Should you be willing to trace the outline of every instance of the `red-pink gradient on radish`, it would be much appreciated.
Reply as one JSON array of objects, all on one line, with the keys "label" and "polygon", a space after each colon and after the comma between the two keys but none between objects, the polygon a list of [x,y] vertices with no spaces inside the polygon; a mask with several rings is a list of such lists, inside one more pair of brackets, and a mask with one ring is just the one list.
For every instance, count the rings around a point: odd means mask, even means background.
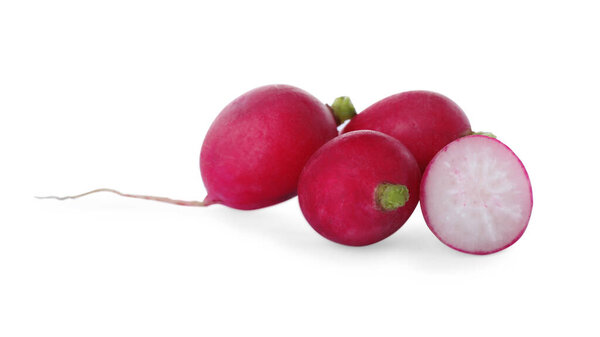
[{"label": "red-pink gradient on radish", "polygon": [[201,150],[200,163],[201,175],[208,194],[205,204],[218,203],[234,208],[247,210],[265,207],[281,202],[295,196],[299,175],[305,163],[316,150],[328,141],[338,135],[336,121],[330,108],[303,90],[287,85],[270,85],[257,88],[242,95],[225,107],[212,124],[206,136]]},{"label": "red-pink gradient on radish", "polygon": [[471,133],[471,127],[467,117],[458,105],[448,98],[438,93],[426,91],[410,91],[390,96],[375,103],[354,117],[343,129],[343,133],[359,130],[373,130],[385,133],[401,141],[414,155],[422,171],[424,170],[431,159],[438,151],[453,140]]},{"label": "red-pink gradient on radish", "polygon": [[462,252],[474,254],[489,254],[505,249],[517,241],[523,234],[529,222],[533,204],[531,184],[525,167],[513,151],[499,140],[485,136],[476,135],[459,138],[442,149],[432,160],[424,173],[421,185],[421,207],[426,223],[435,235],[448,246]]},{"label": "red-pink gradient on radish", "polygon": [[327,143],[312,156],[302,172],[298,187],[299,202],[302,212],[309,223],[318,233],[328,239],[341,244],[353,246],[364,246],[383,240],[398,230],[407,220],[414,210],[419,200],[420,170],[416,161],[410,152],[402,143],[391,137],[375,131],[357,131],[342,135]]}]

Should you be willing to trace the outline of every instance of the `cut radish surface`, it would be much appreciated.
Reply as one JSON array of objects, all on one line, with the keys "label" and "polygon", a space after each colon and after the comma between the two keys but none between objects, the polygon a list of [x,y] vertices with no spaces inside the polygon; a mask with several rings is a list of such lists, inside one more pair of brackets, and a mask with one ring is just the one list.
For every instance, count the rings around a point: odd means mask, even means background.
[{"label": "cut radish surface", "polygon": [[506,145],[495,139],[484,136],[467,136],[450,143],[434,157],[425,171],[421,185],[421,207],[426,222],[435,235],[444,243],[454,249],[471,254],[489,254],[507,248],[519,239],[524,232],[530,218],[533,202],[531,185],[525,168],[519,159]]}]

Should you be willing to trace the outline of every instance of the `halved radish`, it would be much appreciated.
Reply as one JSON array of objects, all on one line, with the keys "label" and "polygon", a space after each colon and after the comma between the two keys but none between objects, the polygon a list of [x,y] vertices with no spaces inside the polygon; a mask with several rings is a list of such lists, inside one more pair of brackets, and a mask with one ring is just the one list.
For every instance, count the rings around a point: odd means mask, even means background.
[{"label": "halved radish", "polygon": [[496,139],[485,136],[476,135],[460,138],[447,145],[432,160],[425,171],[421,184],[421,208],[426,222],[435,235],[444,243],[454,249],[471,254],[489,254],[505,249],[517,241],[525,231],[531,214],[533,202],[531,184],[525,168],[517,156],[505,145]]}]

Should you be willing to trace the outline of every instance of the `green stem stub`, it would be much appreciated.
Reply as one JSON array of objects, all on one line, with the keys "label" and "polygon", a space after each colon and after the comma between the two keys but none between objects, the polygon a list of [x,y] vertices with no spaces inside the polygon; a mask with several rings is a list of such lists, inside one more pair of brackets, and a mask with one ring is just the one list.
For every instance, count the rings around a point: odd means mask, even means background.
[{"label": "green stem stub", "polygon": [[473,131],[468,135],[479,135],[486,136],[492,138],[497,138],[493,133],[489,132],[473,132]]},{"label": "green stem stub", "polygon": [[340,97],[336,98],[330,107],[338,124],[338,125],[349,119],[350,119],[356,115],[356,111],[349,97],[345,96]]},{"label": "green stem stub", "polygon": [[409,199],[409,190],[405,185],[385,183],[382,183],[377,186],[375,193],[377,205],[382,209],[386,211],[394,211],[400,207],[404,206]]}]

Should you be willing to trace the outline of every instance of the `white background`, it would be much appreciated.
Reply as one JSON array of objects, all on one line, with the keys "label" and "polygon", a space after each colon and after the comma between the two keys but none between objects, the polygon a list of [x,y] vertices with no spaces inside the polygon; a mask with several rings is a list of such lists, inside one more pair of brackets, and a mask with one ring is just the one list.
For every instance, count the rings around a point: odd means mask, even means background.
[{"label": "white background", "polygon": [[[0,4],[0,184],[0,336],[356,336],[397,335],[414,336],[599,335],[599,246],[598,116],[600,112],[600,14],[593,1],[413,2],[243,1],[6,1]],[[220,206],[187,208],[102,194],[66,202],[34,200],[33,195],[78,193],[97,187],[113,187],[125,191],[200,200],[205,194],[198,168],[199,149],[210,123],[228,102],[249,89],[269,83],[287,83],[305,89],[326,103],[341,95],[350,95],[359,111],[388,95],[412,89],[428,89],[448,95],[465,110],[475,130],[492,131],[518,154],[529,171],[534,191],[534,208],[529,227],[520,241],[505,251],[488,256],[473,256],[455,252],[438,241],[426,227],[419,209],[398,233],[378,244],[361,248],[343,247],[319,237],[304,220],[295,199],[258,211],[237,211]]]}]

